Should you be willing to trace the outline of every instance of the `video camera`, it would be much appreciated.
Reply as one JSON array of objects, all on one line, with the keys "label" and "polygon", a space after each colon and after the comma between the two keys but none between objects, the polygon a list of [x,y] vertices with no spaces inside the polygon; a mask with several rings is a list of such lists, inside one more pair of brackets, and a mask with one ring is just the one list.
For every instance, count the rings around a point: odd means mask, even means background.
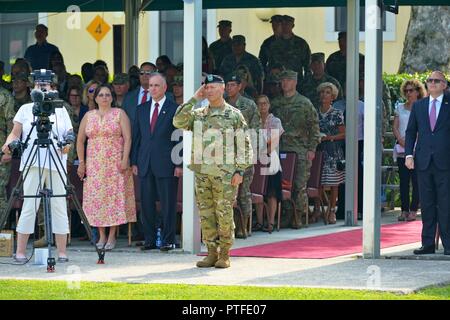
[{"label": "video camera", "polygon": [[[63,108],[63,100],[59,99],[58,91],[50,91],[46,90],[34,89],[31,93],[31,98],[34,103],[32,111],[34,116],[39,117],[46,118],[55,113],[55,108]],[[56,83],[56,77],[54,73],[50,70],[40,69],[42,70],[36,70],[31,73],[32,81],[39,84],[49,84]]]}]

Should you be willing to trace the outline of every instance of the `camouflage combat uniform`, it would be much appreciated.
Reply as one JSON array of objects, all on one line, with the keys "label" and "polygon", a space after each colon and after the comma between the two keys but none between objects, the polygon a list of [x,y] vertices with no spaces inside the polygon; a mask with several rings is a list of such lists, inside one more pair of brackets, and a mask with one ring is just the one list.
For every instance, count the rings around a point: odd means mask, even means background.
[{"label": "camouflage combat uniform", "polygon": [[[341,54],[341,51],[336,51],[330,55],[326,61],[326,65],[325,72],[329,75],[336,79],[344,89],[346,85],[346,66],[347,60],[346,62],[347,57]],[[359,61],[363,61],[364,57],[360,52],[359,57]]]},{"label": "camouflage combat uniform", "polygon": [[254,84],[258,92],[261,92],[261,87],[260,89],[261,81],[263,78],[263,69],[261,64],[257,57],[247,52],[245,52],[239,61],[237,61],[235,55],[231,54],[225,57],[220,66],[220,73],[226,77],[233,73],[239,65],[244,65],[248,67]]},{"label": "camouflage combat uniform", "polygon": [[[209,249],[219,250],[228,252],[232,245],[234,240],[233,203],[236,197],[237,188],[231,185],[232,177],[236,171],[244,171],[249,167],[252,156],[252,151],[250,147],[250,139],[246,135],[243,146],[235,136],[232,147],[234,152],[231,165],[225,161],[226,150],[225,145],[218,144],[223,151],[223,162],[219,164],[212,162],[208,162],[208,158],[202,159],[203,150],[215,144],[214,136],[210,139],[203,137],[199,142],[196,137],[203,135],[209,129],[219,130],[226,143],[225,129],[234,132],[239,129],[246,130],[247,125],[241,112],[227,103],[221,108],[213,108],[209,106],[193,109],[198,102],[193,98],[178,108],[173,119],[174,126],[183,129],[193,131],[192,163],[188,166],[195,174],[195,190],[197,203],[200,213],[201,227],[203,241]],[[203,148],[201,152],[195,152],[199,147]]]},{"label": "camouflage combat uniform", "polygon": [[[247,230],[248,219],[252,213],[252,195],[250,190],[250,186],[253,180],[254,170],[254,166],[252,165],[247,169],[245,170],[242,183],[239,189],[237,199],[240,207],[244,216],[244,230]],[[232,106],[238,109],[242,114],[250,129],[254,129],[256,134],[257,134],[260,127],[260,115],[257,106],[253,100],[246,98],[239,94],[235,104]],[[252,142],[253,154],[255,154],[257,149],[257,140]],[[241,235],[240,232],[241,229],[239,225],[237,228],[238,233],[237,237],[246,237],[245,233]],[[228,98],[227,102],[231,104]]]},{"label": "camouflage combat uniform", "polygon": [[298,159],[296,165],[296,175],[294,179],[294,188],[292,197],[295,202],[296,206],[295,218],[291,226],[298,229],[301,224],[301,218],[307,214],[308,210],[308,200],[306,192],[306,187],[310,172],[312,162],[307,159],[307,152],[311,151],[315,152],[317,146],[320,142],[320,134],[318,116],[317,112],[312,104],[308,99],[297,92],[294,96],[290,97],[281,96],[272,100],[272,113],[281,120],[283,127],[285,131],[282,137],[280,147],[281,152],[286,151],[296,152]]},{"label": "camouflage combat uniform", "polygon": [[312,74],[307,75],[300,85],[300,93],[309,99],[316,109],[320,108],[320,95],[317,91],[317,87],[321,84],[327,82],[334,84],[337,88],[339,92],[338,96],[336,100],[339,100],[343,98],[343,94],[342,89],[338,81],[334,78],[325,73],[321,79],[315,79]]},{"label": "camouflage combat uniform", "polygon": [[214,59],[216,68],[219,68],[224,58],[228,55],[232,53],[232,40],[230,37],[230,39],[226,41],[222,41],[219,39],[213,42],[209,47],[209,49]]},{"label": "camouflage combat uniform", "polygon": [[[15,115],[14,108],[14,100],[12,94],[6,89],[0,86],[0,146],[3,146],[6,141],[7,137],[12,130],[13,126],[13,119]],[[7,200],[6,187],[9,181],[11,166],[10,162],[8,163],[0,163],[0,215],[3,214],[7,207]]]},{"label": "camouflage combat uniform", "polygon": [[302,38],[294,35],[294,36],[288,39],[282,38],[278,38],[271,43],[269,53],[269,66],[276,64],[281,64],[287,69],[289,69],[298,72],[298,83],[302,81],[304,76],[310,73],[309,68],[310,64],[311,52],[310,48],[307,42]]}]

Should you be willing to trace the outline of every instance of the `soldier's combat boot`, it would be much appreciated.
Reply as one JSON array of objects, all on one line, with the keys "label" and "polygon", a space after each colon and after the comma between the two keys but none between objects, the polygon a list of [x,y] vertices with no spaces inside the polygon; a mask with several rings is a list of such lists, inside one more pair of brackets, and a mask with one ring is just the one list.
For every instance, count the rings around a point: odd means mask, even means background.
[{"label": "soldier's combat boot", "polygon": [[197,262],[196,266],[202,268],[214,267],[215,265],[218,260],[218,254],[217,247],[213,246],[209,246],[211,247],[208,247],[208,256],[203,259],[203,260]]},{"label": "soldier's combat boot", "polygon": [[215,267],[218,268],[229,268],[230,266],[229,249],[231,248],[228,246],[226,247],[222,247],[220,248],[219,259],[215,264]]},{"label": "soldier's combat boot", "polygon": [[42,237],[33,243],[34,248],[42,248],[48,246],[46,238],[44,225],[39,225],[39,234]]}]

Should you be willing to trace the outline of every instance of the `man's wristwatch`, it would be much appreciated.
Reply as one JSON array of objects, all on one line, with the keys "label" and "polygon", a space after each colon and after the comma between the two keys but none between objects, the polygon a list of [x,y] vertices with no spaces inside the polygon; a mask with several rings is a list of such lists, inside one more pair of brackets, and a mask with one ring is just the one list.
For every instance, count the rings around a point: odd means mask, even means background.
[{"label": "man's wristwatch", "polygon": [[234,174],[239,174],[242,178],[244,175],[244,171],[240,170],[236,170]]}]

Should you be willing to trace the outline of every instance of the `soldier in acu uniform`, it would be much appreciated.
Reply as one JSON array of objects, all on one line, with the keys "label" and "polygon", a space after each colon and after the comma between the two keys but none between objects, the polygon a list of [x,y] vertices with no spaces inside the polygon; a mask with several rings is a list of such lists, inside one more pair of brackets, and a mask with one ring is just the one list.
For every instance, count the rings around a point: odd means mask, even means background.
[{"label": "soldier in acu uniform", "polygon": [[290,70],[286,70],[280,74],[283,96],[273,99],[272,104],[272,113],[281,120],[283,127],[285,131],[282,137],[280,150],[293,152],[297,153],[296,174],[294,181],[294,189],[293,196],[296,206],[296,211],[294,214],[293,228],[299,228],[302,223],[302,216],[308,215],[308,200],[306,192],[306,186],[309,178],[311,165],[315,155],[315,150],[321,139],[320,135],[318,115],[310,100],[296,92],[297,80],[297,72]]},{"label": "soldier in acu uniform", "polygon": [[[6,88],[0,87],[0,144],[4,145],[9,132],[13,129],[13,119],[15,115],[14,108],[14,100],[11,94]],[[11,156],[4,154],[1,156],[0,171],[0,215],[4,214],[7,207],[7,203],[6,186],[9,180],[11,168],[10,164]]]},{"label": "soldier in acu uniform", "polygon": [[[208,249],[208,256],[201,261],[197,262],[197,267],[207,267],[226,268],[230,266],[229,252],[234,240],[233,203],[235,201],[238,185],[242,183],[245,170],[249,167],[253,156],[248,135],[243,131],[247,129],[247,125],[241,112],[224,101],[223,97],[224,89],[224,81],[220,76],[208,75],[205,80],[205,84],[197,90],[193,98],[178,108],[173,119],[174,126],[183,129],[193,131],[192,163],[188,167],[195,172],[195,188],[197,204],[200,212],[202,238]],[[209,105],[194,110],[195,104],[207,97]],[[244,137],[238,137],[239,133]]]},{"label": "soldier in acu uniform", "polygon": [[[241,78],[237,75],[232,75],[226,79],[226,91],[227,95],[226,102],[238,109],[243,114],[244,118],[248,125],[248,128],[254,130],[255,133],[254,140],[252,138],[252,144],[253,152],[256,153],[257,143],[256,135],[260,127],[260,114],[254,101],[245,97],[240,94]],[[247,234],[246,233],[250,216],[252,213],[252,197],[250,187],[253,179],[254,167],[252,164],[244,173],[243,182],[240,187],[237,198],[238,202],[244,216],[244,225],[240,227],[240,220],[237,219],[236,238],[246,238]]]},{"label": "soldier in acu uniform", "polygon": [[273,15],[271,18],[270,22],[272,25],[273,35],[264,40],[260,48],[259,55],[259,59],[263,67],[266,74],[268,74],[269,73],[268,66],[270,51],[270,47],[273,41],[274,41],[282,36],[282,26],[283,16],[281,15]]},{"label": "soldier in acu uniform", "polygon": [[343,99],[343,94],[342,89],[339,83],[336,79],[325,73],[325,54],[320,52],[321,53],[315,53],[311,55],[311,63],[310,67],[312,74],[307,75],[303,82],[301,83],[300,88],[300,93],[308,98],[312,102],[316,109],[320,109],[319,93],[317,92],[317,88],[321,83],[329,82],[335,85],[338,89],[339,94],[338,95],[337,100]]},{"label": "soldier in acu uniform", "polygon": [[276,64],[281,64],[286,68],[298,72],[299,83],[304,77],[309,71],[311,51],[307,42],[302,38],[297,36],[293,33],[294,21],[293,17],[285,15],[282,22],[283,32],[282,36],[271,43],[269,53],[269,66]]},{"label": "soldier in acu uniform", "polygon": [[213,56],[216,68],[219,68],[225,56],[232,53],[232,40],[230,36],[232,29],[232,22],[228,20],[221,20],[218,24],[218,28],[220,39],[210,44],[209,49]]}]

